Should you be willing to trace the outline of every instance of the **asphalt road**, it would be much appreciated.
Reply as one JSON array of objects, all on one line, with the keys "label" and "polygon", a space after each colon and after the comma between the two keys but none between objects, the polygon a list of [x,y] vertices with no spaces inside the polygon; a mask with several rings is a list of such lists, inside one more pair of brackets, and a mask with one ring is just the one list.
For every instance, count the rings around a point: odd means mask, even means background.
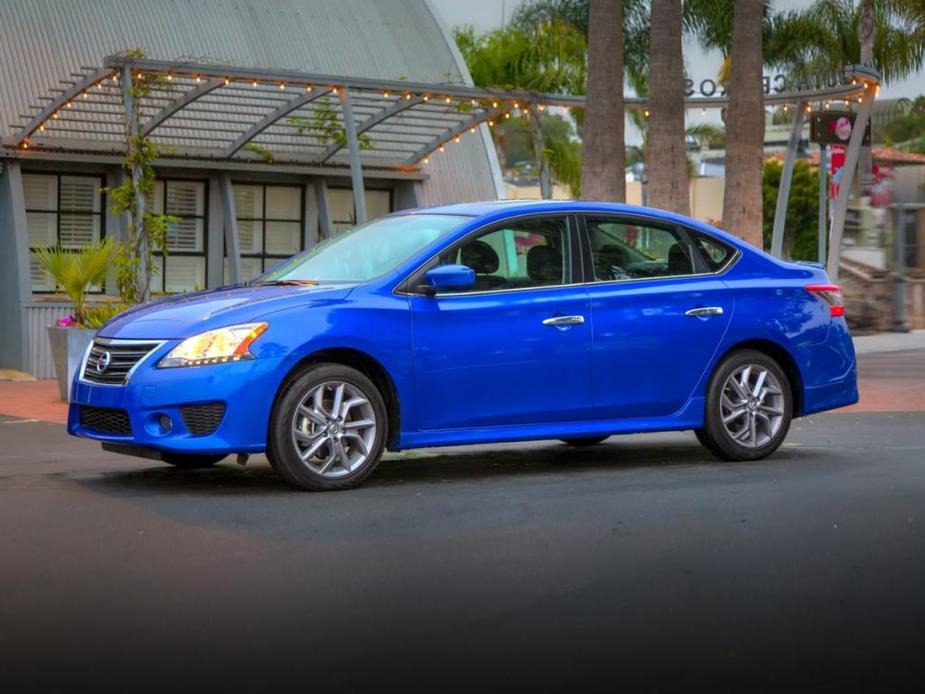
[{"label": "asphalt road", "polygon": [[218,689],[241,691],[288,685],[301,690],[506,691],[913,691],[925,680],[925,413],[837,413],[796,421],[786,445],[770,461],[730,464],[709,458],[689,433],[613,438],[595,449],[573,450],[556,443],[457,449],[391,456],[361,489],[312,495],[285,488],[261,459],[241,469],[229,460],[207,471],[182,472],[153,462],[102,453],[94,443],[69,439],[60,425],[0,418],[0,679],[13,691]]}]

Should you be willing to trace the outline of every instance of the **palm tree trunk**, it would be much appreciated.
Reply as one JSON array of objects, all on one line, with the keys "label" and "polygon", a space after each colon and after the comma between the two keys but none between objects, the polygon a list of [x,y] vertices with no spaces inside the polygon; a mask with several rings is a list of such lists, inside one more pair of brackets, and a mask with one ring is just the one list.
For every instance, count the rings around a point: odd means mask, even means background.
[{"label": "palm tree trunk", "polygon": [[726,230],[757,247],[762,248],[762,182],[765,117],[763,105],[762,70],[762,0],[735,0],[734,21],[731,51],[731,67],[729,83],[729,103],[726,120],[726,155],[723,218],[723,225]]},{"label": "palm tree trunk", "polygon": [[623,81],[624,64],[623,17],[622,0],[590,0],[589,13],[587,101],[582,133],[583,138],[581,187],[583,199],[625,202],[625,155]]},{"label": "palm tree trunk", "polygon": [[[860,45],[860,62],[862,66],[874,68],[873,50],[875,34],[875,5],[874,0],[862,0],[858,25],[858,37]],[[869,145],[862,145],[859,157],[859,184],[862,195],[869,195],[873,182],[872,168],[873,170],[872,151]]]},{"label": "palm tree trunk", "polygon": [[648,125],[647,171],[648,175],[648,205],[687,215],[689,214],[689,189],[685,140],[685,112],[682,85],[684,76],[683,71],[681,13],[681,0],[651,0],[650,42],[650,117]]}]

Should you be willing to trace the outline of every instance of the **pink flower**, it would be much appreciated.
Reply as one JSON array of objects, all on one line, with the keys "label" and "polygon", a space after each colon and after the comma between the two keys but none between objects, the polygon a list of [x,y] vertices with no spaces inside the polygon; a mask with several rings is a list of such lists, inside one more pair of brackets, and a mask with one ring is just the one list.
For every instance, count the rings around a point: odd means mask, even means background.
[{"label": "pink flower", "polygon": [[70,327],[76,323],[76,319],[73,315],[69,315],[62,318],[57,321],[57,326],[63,328]]}]

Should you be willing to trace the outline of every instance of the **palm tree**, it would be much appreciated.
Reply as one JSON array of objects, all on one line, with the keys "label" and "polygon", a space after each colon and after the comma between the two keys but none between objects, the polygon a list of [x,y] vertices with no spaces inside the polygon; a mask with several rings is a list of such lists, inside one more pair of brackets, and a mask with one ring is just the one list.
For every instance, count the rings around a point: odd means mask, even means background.
[{"label": "palm tree", "polygon": [[650,58],[649,93],[650,115],[646,164],[648,177],[648,204],[685,215],[689,214],[689,187],[686,155],[684,94],[681,86],[684,75],[682,49],[682,0],[651,0],[651,16],[658,19],[650,22]]},{"label": "palm tree", "polygon": [[32,255],[38,264],[54,279],[56,287],[64,292],[74,305],[74,318],[78,326],[84,327],[87,310],[86,305],[86,293],[94,286],[101,285],[121,248],[110,236],[101,240],[84,246],[76,251],[54,247],[44,247],[33,250]]},{"label": "palm tree", "polygon": [[[586,70],[585,62],[586,50],[585,36],[577,29],[565,21],[553,20],[523,29],[516,27],[493,31],[478,36],[472,27],[456,28],[455,38],[475,84],[479,86],[529,90],[556,93],[583,93],[585,84]],[[556,157],[551,160],[547,157],[548,150],[541,127],[542,115],[536,108],[528,108],[526,113],[534,148],[534,155],[538,166],[541,190],[544,198],[551,197],[550,163],[559,180],[568,172],[557,172],[557,167],[563,159]],[[566,143],[554,143],[555,151],[564,151]]]},{"label": "palm tree", "polygon": [[723,228],[759,248],[762,248],[762,176],[764,124],[762,77],[763,58],[762,53],[762,28],[763,0],[736,0],[734,9],[729,86],[729,103],[726,120],[726,157],[723,214]]},{"label": "palm tree", "polygon": [[622,0],[591,0],[589,10],[587,102],[583,126],[583,155],[581,184],[583,198],[595,200],[625,201],[625,153],[623,81],[623,11]]}]

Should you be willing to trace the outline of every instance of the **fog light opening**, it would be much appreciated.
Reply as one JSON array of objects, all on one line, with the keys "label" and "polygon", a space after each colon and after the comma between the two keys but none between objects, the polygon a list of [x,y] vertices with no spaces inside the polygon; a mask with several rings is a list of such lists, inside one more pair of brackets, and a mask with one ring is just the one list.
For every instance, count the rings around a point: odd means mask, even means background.
[{"label": "fog light opening", "polygon": [[161,414],[159,417],[159,422],[161,429],[165,432],[171,431],[173,426],[172,421],[169,416],[165,414]]}]

